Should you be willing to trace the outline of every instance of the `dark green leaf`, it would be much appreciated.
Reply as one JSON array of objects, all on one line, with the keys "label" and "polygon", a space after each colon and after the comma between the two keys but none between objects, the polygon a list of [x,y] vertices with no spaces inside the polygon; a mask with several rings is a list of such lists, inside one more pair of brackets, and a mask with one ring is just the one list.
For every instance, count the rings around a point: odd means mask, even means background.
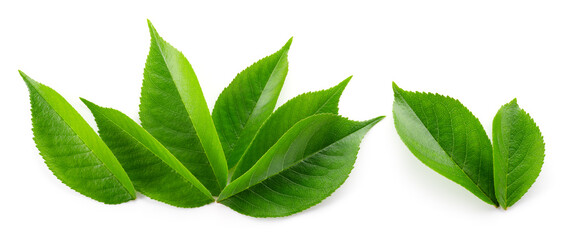
[{"label": "dark green leaf", "polygon": [[288,69],[288,63],[287,56],[292,40],[291,38],[280,50],[273,54],[260,60],[239,73],[227,88],[225,88],[216,101],[212,116],[224,150],[229,170],[233,168],[237,163],[254,137],[260,127],[273,111],[284,82]]},{"label": "dark green leaf", "polygon": [[360,142],[367,131],[384,117],[380,117],[364,122],[351,121],[333,114],[325,113],[311,116],[299,122],[280,138],[276,144],[246,173],[228,185],[219,196],[219,202],[243,214],[256,217],[275,217],[286,216],[306,209],[320,202],[331,194],[345,181],[353,167],[359,147]]},{"label": "dark green leaf", "polygon": [[79,114],[64,98],[51,88],[37,82],[20,72],[29,89],[32,108],[32,118],[34,138],[37,146],[47,165],[57,178],[76,191],[95,200],[109,204],[116,204],[135,199],[135,189],[127,175],[111,151],[102,140]]},{"label": "dark green leaf", "polygon": [[113,152],[122,165],[134,184],[137,190],[151,198],[160,201],[179,207],[198,207],[214,201],[210,193],[168,150],[146,131],[123,113],[113,109],[100,107],[86,100],[82,99],[93,114],[97,123],[101,137]]},{"label": "dark green leaf", "polygon": [[516,99],[511,102],[502,106],[496,115],[493,122],[493,153],[495,186],[496,196],[500,205],[505,209],[511,206],[521,198],[528,190],[535,181],[539,174],[543,164],[545,147],[543,138],[538,127],[532,118],[523,110],[518,105]]},{"label": "dark green leaf", "polygon": [[478,119],[464,106],[458,101],[449,97],[428,93],[409,92],[398,88],[393,82],[393,87],[395,98],[393,109],[395,127],[402,140],[414,155],[425,164],[440,174],[461,185],[487,203],[498,206],[494,191],[492,157],[492,148],[490,140]]},{"label": "dark green leaf", "polygon": [[217,195],[227,183],[228,172],[224,153],[199,83],[197,78],[190,64],[183,54],[162,39],[150,22],[148,22],[151,36],[151,45],[145,68],[140,107],[140,118],[142,126],[164,145],[171,153],[205,185],[213,195]]},{"label": "dark green leaf", "polygon": [[340,97],[343,91],[351,78],[351,76],[336,86],[329,89],[315,92],[311,92],[300,95],[288,101],[274,112],[261,127],[254,139],[236,166],[231,179],[236,179],[247,171],[271,148],[278,140],[283,135],[295,124],[299,121],[312,115],[322,113],[338,113],[338,105]]}]

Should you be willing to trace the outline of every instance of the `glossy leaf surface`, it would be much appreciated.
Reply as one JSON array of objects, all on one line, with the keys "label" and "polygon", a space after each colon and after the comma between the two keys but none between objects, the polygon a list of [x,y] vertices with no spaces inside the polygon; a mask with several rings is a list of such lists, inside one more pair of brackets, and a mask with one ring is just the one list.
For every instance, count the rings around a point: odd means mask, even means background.
[{"label": "glossy leaf surface", "polygon": [[395,99],[393,109],[394,123],[399,136],[414,155],[426,165],[442,175],[461,185],[487,203],[498,206],[494,191],[492,152],[492,145],[486,133],[478,119],[464,106],[458,101],[452,98],[430,93],[409,92],[401,89],[393,83],[393,87]]},{"label": "glossy leaf surface", "polygon": [[324,113],[338,113],[338,104],[341,95],[351,78],[351,76],[336,86],[330,89],[314,92],[304,93],[288,101],[274,112],[266,121],[260,129],[254,139],[250,144],[247,150],[238,163],[232,176],[232,179],[236,179],[250,169],[280,138],[283,135],[295,124],[301,120],[315,114]]},{"label": "glossy leaf surface", "polygon": [[86,196],[101,202],[109,204],[116,204],[135,199],[135,190],[132,183],[114,155],[103,141],[79,114],[62,96],[52,89],[33,80],[22,72],[20,73],[29,89],[32,109],[32,117],[34,140],[46,164],[56,177],[69,187]]},{"label": "glossy leaf surface", "polygon": [[540,130],[532,118],[522,109],[518,105],[516,99],[511,102],[502,106],[496,115],[493,122],[494,166],[495,189],[498,202],[505,209],[517,202],[528,190],[535,181],[539,174],[544,161],[545,145]]},{"label": "glossy leaf surface", "polygon": [[292,40],[291,38],[280,50],[273,54],[260,60],[239,73],[230,84],[219,96],[215,104],[212,115],[217,130],[226,156],[228,167],[230,169],[234,167],[245,151],[260,127],[273,111],[288,71],[288,63],[287,56]]},{"label": "glossy leaf surface", "polygon": [[131,179],[137,190],[150,198],[180,207],[198,207],[214,201],[210,192],[161,144],[145,130],[126,115],[114,109],[100,107],[86,100],[82,99],[93,114],[97,123],[101,137],[113,152]]},{"label": "glossy leaf surface", "polygon": [[286,216],[306,209],[320,202],[331,194],[345,181],[353,167],[361,140],[367,131],[384,117],[377,118],[363,122],[357,122],[332,114],[317,114],[300,121],[278,140],[278,141],[250,170],[227,186],[220,195],[218,201],[240,213],[256,217],[275,217]]},{"label": "glossy leaf surface", "polygon": [[217,195],[227,182],[228,171],[223,149],[197,78],[190,64],[183,54],[162,39],[149,21],[151,45],[144,72],[144,78],[141,96],[140,113],[141,125],[164,145],[170,152],[206,186],[213,195]]}]

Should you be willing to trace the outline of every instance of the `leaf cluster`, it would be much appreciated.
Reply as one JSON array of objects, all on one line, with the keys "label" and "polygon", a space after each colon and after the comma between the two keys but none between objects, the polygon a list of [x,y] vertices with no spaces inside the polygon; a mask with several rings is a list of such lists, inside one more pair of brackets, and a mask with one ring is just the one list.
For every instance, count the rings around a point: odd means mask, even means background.
[{"label": "leaf cluster", "polygon": [[353,167],[362,137],[384,117],[358,122],[337,115],[339,98],[349,81],[350,77],[330,89],[302,94],[290,100],[274,111],[281,90],[288,71],[288,53],[292,39],[275,53],[258,61],[239,73],[218,98],[211,114],[208,108],[195,72],[183,54],[163,39],[148,20],[151,38],[150,51],[146,61],[140,101],[139,124],[118,110],[99,106],[85,99],[81,99],[91,111],[98,127],[98,135],[60,94],[20,72],[29,90],[31,102],[34,140],[47,165],[62,182],[83,195],[107,204],[118,204],[135,199],[137,191],[153,199],[178,207],[198,207],[216,201],[246,215],[257,217],[281,217],[302,211],[326,199],[345,181]]}]

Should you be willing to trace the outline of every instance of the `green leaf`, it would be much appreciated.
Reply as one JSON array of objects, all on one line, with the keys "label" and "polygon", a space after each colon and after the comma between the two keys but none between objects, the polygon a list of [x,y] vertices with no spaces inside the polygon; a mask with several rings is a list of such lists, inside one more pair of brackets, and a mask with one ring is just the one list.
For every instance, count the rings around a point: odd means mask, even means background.
[{"label": "green leaf", "polygon": [[521,198],[528,190],[535,181],[539,174],[544,161],[545,144],[539,128],[531,117],[523,110],[518,105],[516,99],[502,106],[496,115],[493,122],[493,155],[495,186],[496,196],[500,205],[505,209],[511,206]]},{"label": "green leaf", "polygon": [[428,93],[409,92],[401,89],[393,83],[393,87],[395,98],[393,108],[394,122],[397,131],[402,140],[414,155],[425,164],[437,172],[464,187],[485,202],[498,206],[494,191],[492,157],[492,148],[490,140],[478,119],[464,106],[458,100],[436,94]]},{"label": "green leaf", "polygon": [[201,181],[213,195],[217,195],[227,183],[228,171],[223,149],[197,78],[190,64],[183,54],[162,39],[148,20],[151,37],[151,45],[145,68],[140,107],[140,118],[142,126],[164,145],[175,157]]},{"label": "green leaf", "polygon": [[198,207],[213,202],[211,194],[183,165],[161,144],[145,130],[126,115],[114,109],[100,107],[84,99],[81,99],[93,114],[97,123],[101,137],[113,152],[128,174],[137,190],[150,198],[180,207]]},{"label": "green leaf", "polygon": [[74,190],[88,197],[107,204],[116,204],[135,199],[135,189],[127,175],[111,151],[102,140],[79,114],[62,96],[52,89],[35,81],[20,71],[20,74],[28,87],[30,95],[34,138],[36,144],[47,165],[57,178]]},{"label": "green leaf", "polygon": [[288,64],[287,55],[292,41],[292,37],[280,50],[273,54],[260,60],[239,73],[227,88],[225,88],[216,101],[212,116],[220,138],[226,157],[229,169],[233,168],[241,157],[263,123],[270,115],[274,109],[288,71]]},{"label": "green leaf", "polygon": [[234,210],[243,214],[255,217],[277,217],[286,216],[306,209],[320,202],[331,194],[345,181],[353,167],[359,147],[360,142],[367,131],[384,117],[380,117],[364,122],[356,122],[333,114],[325,113],[311,116],[299,122],[280,138],[276,144],[246,173],[228,185],[220,195],[218,201]]},{"label": "green leaf", "polygon": [[239,161],[231,178],[236,179],[250,169],[280,138],[283,135],[295,124],[301,120],[315,114],[322,113],[338,113],[338,104],[341,95],[351,78],[351,76],[334,87],[329,89],[315,92],[311,92],[300,95],[288,101],[274,112],[266,121],[259,130],[254,139]]}]

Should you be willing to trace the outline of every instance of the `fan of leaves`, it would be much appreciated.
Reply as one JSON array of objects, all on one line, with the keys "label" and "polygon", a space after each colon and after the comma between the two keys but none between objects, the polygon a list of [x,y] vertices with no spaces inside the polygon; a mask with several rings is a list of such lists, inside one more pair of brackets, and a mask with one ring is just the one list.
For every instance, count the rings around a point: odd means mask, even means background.
[{"label": "fan of leaves", "polygon": [[300,212],[320,202],[329,196],[345,181],[353,167],[362,138],[383,116],[362,122],[349,120],[338,115],[339,99],[350,78],[329,89],[300,95],[274,110],[288,70],[288,54],[292,38],[277,52],[253,64],[237,75],[232,82],[220,95],[211,115],[194,70],[183,54],[161,38],[148,20],[151,38],[151,45],[144,72],[139,118],[141,125],[117,110],[101,107],[85,99],[81,99],[92,112],[98,127],[99,136],[66,100],[55,91],[20,72],[30,92],[34,140],[47,165],[62,182],[83,195],[108,204],[117,204],[135,199],[137,191],[153,199],[179,207],[198,207],[216,201],[246,215],[257,217],[278,217]]}]

